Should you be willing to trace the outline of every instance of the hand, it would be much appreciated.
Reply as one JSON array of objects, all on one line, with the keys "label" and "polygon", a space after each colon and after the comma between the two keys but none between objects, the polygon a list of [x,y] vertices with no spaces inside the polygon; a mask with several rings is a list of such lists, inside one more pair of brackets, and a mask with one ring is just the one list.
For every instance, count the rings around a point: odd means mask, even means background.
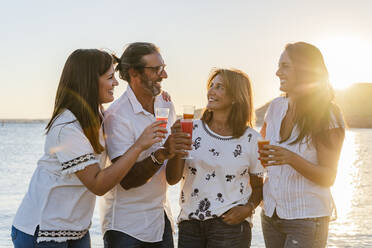
[{"label": "hand", "polygon": [[177,120],[171,128],[171,135],[169,135],[164,145],[165,149],[163,153],[163,155],[167,157],[164,159],[169,159],[175,157],[173,156],[183,157],[188,155],[187,150],[192,150],[192,141],[188,133],[186,133],[182,132],[181,123],[180,125],[180,120]]},{"label": "hand", "polygon": [[170,102],[171,101],[171,97],[166,91],[162,91],[162,94],[161,92],[163,100],[167,102]]},{"label": "hand", "polygon": [[239,224],[240,223],[244,221],[247,217],[251,216],[253,211],[252,207],[248,205],[243,205],[245,206],[236,206],[232,208],[225,213],[221,216],[223,221],[228,224],[231,225]]},{"label": "hand", "polygon": [[164,121],[157,121],[145,128],[145,129],[137,140],[135,144],[136,145],[142,150],[145,150],[152,146],[152,145],[156,143],[161,142],[167,132],[166,128],[160,126],[160,125],[168,122]]},{"label": "hand", "polygon": [[295,160],[298,155],[293,152],[292,152],[285,148],[279,146],[269,145],[265,145],[263,149],[259,151],[260,156],[259,159],[265,166],[269,166],[282,165],[287,164],[292,165],[294,160]]},{"label": "hand", "polygon": [[181,121],[179,118],[177,121],[176,119],[176,121],[171,128],[171,133],[173,134],[178,132],[182,132]]}]

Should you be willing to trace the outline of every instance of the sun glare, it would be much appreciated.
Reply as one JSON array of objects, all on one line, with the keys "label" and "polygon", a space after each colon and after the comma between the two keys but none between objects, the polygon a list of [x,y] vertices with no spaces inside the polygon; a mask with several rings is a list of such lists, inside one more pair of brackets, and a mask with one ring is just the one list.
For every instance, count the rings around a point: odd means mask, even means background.
[{"label": "sun glare", "polygon": [[336,37],[328,38],[319,42],[316,44],[323,54],[329,73],[330,81],[335,89],[344,89],[350,86],[354,83],[361,82],[372,82],[372,73],[370,69],[370,63],[372,55],[372,45],[367,43],[366,41],[360,38],[351,36],[349,37]]},{"label": "sun glare", "polygon": [[356,233],[354,232],[357,228],[357,223],[352,223],[350,220],[350,216],[354,208],[353,204],[356,200],[357,195],[356,191],[357,186],[360,182],[359,174],[359,170],[357,165],[358,161],[358,156],[356,150],[357,146],[355,142],[355,133],[351,131],[346,132],[345,141],[341,152],[341,156],[339,161],[337,178],[335,183],[331,189],[333,195],[337,210],[337,224],[332,223],[333,232],[339,235],[347,233],[351,235]]},{"label": "sun glare", "polygon": [[355,150],[355,134],[351,132],[347,132],[341,153],[338,169],[337,179],[332,189],[332,193],[334,197],[335,202],[338,207],[337,211],[339,220],[343,221],[351,210],[352,198],[354,194],[356,179],[357,169],[355,166],[351,166],[354,162],[356,157]]}]

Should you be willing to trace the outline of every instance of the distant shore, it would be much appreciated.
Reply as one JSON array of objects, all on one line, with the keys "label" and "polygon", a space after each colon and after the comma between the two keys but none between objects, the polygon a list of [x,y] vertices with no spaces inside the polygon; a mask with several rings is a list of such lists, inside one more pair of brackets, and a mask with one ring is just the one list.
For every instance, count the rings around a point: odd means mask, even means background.
[{"label": "distant shore", "polygon": [[[335,100],[341,109],[344,115],[346,123],[349,128],[372,128],[372,83],[354,83],[350,88],[343,90],[336,90]],[[6,123],[47,123],[49,119],[0,119],[0,126]],[[264,116],[271,101],[256,109],[255,113],[256,115],[256,126],[261,126],[263,123]],[[197,109],[195,112],[195,118],[197,119],[201,117],[203,109]],[[178,115],[176,116],[179,118],[182,116]]]},{"label": "distant shore", "polygon": [[44,123],[48,122],[48,119],[0,119],[0,124],[3,123]]}]

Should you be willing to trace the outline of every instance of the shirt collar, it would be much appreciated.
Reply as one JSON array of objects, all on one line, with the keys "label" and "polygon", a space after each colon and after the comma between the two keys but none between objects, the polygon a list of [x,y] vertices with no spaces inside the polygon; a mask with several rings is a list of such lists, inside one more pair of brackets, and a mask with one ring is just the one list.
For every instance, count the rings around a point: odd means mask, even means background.
[{"label": "shirt collar", "polygon": [[[128,98],[132,106],[133,110],[134,113],[137,114],[142,112],[143,113],[147,115],[153,115],[147,111],[143,108],[141,104],[136,97],[134,93],[129,84],[128,85],[126,92]],[[161,96],[161,94],[155,97],[154,105],[154,108],[162,105]]]}]

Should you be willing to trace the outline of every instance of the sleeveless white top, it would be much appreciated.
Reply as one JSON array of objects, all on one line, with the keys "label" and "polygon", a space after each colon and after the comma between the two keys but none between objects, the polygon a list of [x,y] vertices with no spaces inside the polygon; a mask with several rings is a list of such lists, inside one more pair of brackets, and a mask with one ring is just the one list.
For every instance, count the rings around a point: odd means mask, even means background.
[{"label": "sleeveless white top", "polygon": [[[292,219],[311,218],[327,216],[331,216],[335,208],[330,189],[329,187],[322,187],[307,179],[289,165],[283,165],[279,166],[271,166],[267,167],[267,175],[265,179],[263,191],[264,207],[265,215],[271,217],[275,210],[279,217],[285,219]],[[283,147],[301,156],[301,157],[314,164],[318,164],[317,151],[313,145],[302,142],[292,145],[288,145],[298,137],[298,130],[294,129],[289,139],[280,144],[280,129],[282,121],[286,114],[288,107],[288,99],[284,97],[278,97],[272,101],[268,109],[265,117],[266,127],[266,139],[270,140],[270,144]],[[333,121],[330,126],[330,129],[340,127],[333,114]]]}]

